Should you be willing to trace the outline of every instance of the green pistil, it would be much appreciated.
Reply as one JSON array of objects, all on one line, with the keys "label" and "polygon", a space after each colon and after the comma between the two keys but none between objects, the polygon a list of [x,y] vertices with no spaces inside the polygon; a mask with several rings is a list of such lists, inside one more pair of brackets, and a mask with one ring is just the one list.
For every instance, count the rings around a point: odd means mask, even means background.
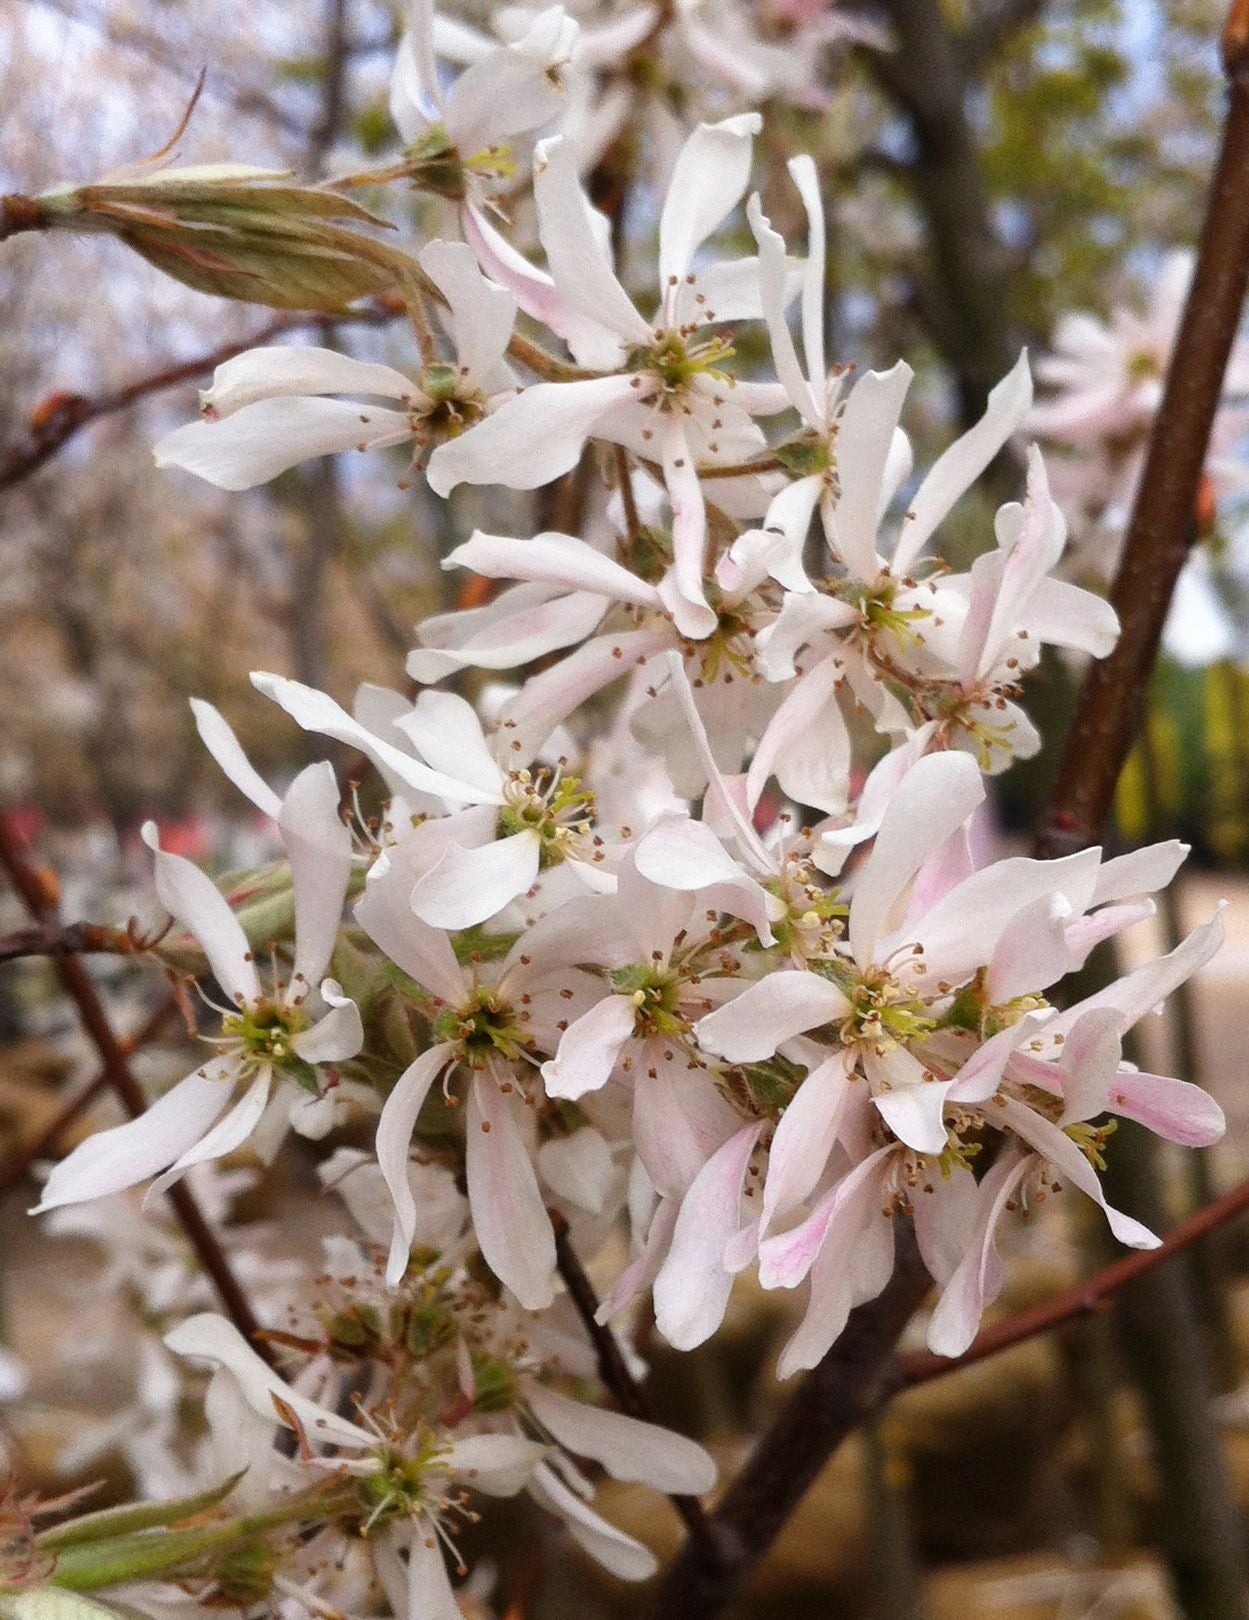
[{"label": "green pistil", "polygon": [[526,773],[520,773],[509,785],[507,801],[500,807],[496,825],[497,835],[502,839],[524,832],[536,832],[540,841],[539,867],[545,870],[565,860],[570,842],[592,827],[594,797],[592,790],[582,788],[581,779],[574,776],[561,776],[552,786],[544,787],[541,779],[534,785]]},{"label": "green pistil", "polygon": [[264,999],[225,1016],[222,1021],[223,1035],[241,1044],[243,1068],[277,1067],[304,1088],[317,1095],[319,1089],[313,1067],[298,1056],[293,1047],[293,1038],[310,1027],[312,1020],[304,1008],[276,1000]]},{"label": "green pistil", "polygon": [[731,387],[734,379],[721,368],[721,363],[733,357],[733,346],[721,337],[715,336],[698,343],[690,343],[681,332],[667,331],[651,346],[637,346],[629,352],[626,361],[626,370],[650,375],[656,378],[665,394],[682,395],[696,376],[707,375]]},{"label": "green pistil", "polygon": [[359,1493],[366,1516],[364,1532],[401,1518],[411,1517],[430,1506],[425,1480],[428,1470],[448,1454],[448,1448],[427,1431],[420,1438],[417,1451],[410,1457],[388,1447],[380,1449],[374,1454],[378,1467],[376,1472],[359,1480]]},{"label": "green pistil", "polygon": [[689,1023],[680,1010],[681,977],[674,969],[643,964],[635,964],[611,972],[610,978],[614,988],[618,993],[631,995],[636,1008],[636,1023],[643,1030],[673,1037],[683,1036],[688,1030]]},{"label": "green pistil", "polygon": [[908,994],[893,976],[879,969],[870,969],[862,975],[851,965],[838,958],[812,964],[813,969],[836,983],[851,1003],[851,1011],[841,1024],[839,1032],[845,1043],[865,1042],[874,1045],[900,1045],[925,1039],[938,1025],[921,1000]]},{"label": "green pistil", "polygon": [[471,1059],[497,1053],[511,1061],[522,1057],[529,1045],[529,1037],[518,1021],[510,1004],[502,1000],[491,989],[483,988],[476,991],[469,1001],[456,1008],[444,1008],[434,1021],[433,1030],[436,1040],[457,1046],[461,1057]]}]

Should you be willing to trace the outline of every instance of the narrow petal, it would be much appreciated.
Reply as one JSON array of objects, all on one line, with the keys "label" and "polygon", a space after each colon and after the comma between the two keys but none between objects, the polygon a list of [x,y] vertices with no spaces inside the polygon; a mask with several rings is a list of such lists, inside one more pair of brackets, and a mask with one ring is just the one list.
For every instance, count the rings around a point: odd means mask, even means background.
[{"label": "narrow petal", "polygon": [[227,778],[263,813],[277,819],[281,802],[277,793],[265,783],[246,756],[232,728],[216,708],[203,700],[192,698],[190,702],[199,736]]},{"label": "narrow petal", "polygon": [[223,895],[202,870],[184,858],[161,850],[155,823],[147,822],[141,834],[155,856],[155,884],[159,900],[178,922],[196,937],[203,948],[213,975],[232,1002],[256,1001],[261,991],[246,935]]},{"label": "narrow petal", "polygon": [[659,271],[662,288],[681,281],[689,271],[697,250],[739,202],[749,182],[753,137],[762,126],[758,113],[745,113],[714,124],[700,124],[687,139],[676,158],[660,221]]},{"label": "narrow petal", "polygon": [[577,174],[575,150],[563,137],[541,141],[535,151],[533,190],[539,218],[539,232],[554,282],[565,301],[626,343],[648,344],[652,338],[649,325],[638,312],[614,272],[603,234],[598,228]]},{"label": "narrow petal", "polygon": [[533,384],[503,404],[467,432],[436,447],[427,463],[427,479],[431,489],[443,498],[461,483],[500,485],[517,490],[538,488],[569,472],[579,459],[586,440],[613,410],[632,400],[634,391],[626,374],[582,380]]},{"label": "narrow petal", "polygon": [[419,694],[414,705],[393,723],[405,735],[425,762],[449,780],[458,780],[464,784],[463,797],[466,802],[502,803],[503,774],[483,734],[481,722],[471,704],[457,694],[439,691],[426,691]]},{"label": "narrow petal", "polygon": [[1095,905],[1122,900],[1138,895],[1155,893],[1170,883],[1189,853],[1191,847],[1176,839],[1155,844],[1103,862],[1099,870],[1091,903]]},{"label": "narrow petal", "polygon": [[177,1354],[197,1357],[224,1368],[232,1375],[249,1406],[260,1416],[284,1421],[274,1404],[275,1397],[299,1419],[312,1443],[319,1441],[363,1451],[376,1445],[376,1437],[303,1396],[271,1370],[232,1324],[217,1314],[203,1313],[190,1317],[164,1336],[164,1344]]},{"label": "narrow petal", "polygon": [[814,1191],[829,1165],[849,1093],[849,1053],[839,1051],[806,1075],[779,1120],[770,1149],[768,1168],[763,1194],[760,1237],[765,1236],[775,1220],[803,1203]]},{"label": "narrow petal", "polygon": [[660,602],[655,588],[582,539],[554,532],[545,532],[525,541],[475,531],[468,541],[451,551],[443,561],[443,567],[462,566],[488,578],[521,580],[551,584],[570,591],[585,590],[613,599],[653,607]]},{"label": "narrow petal", "polygon": [[358,1054],[363,1044],[364,1035],[360,1014],[355,1001],[343,994],[341,987],[336,981],[326,978],[321,984],[320,993],[330,1010],[308,1029],[295,1035],[290,1043],[297,1054],[306,1062],[314,1064],[343,1062]]},{"label": "narrow petal", "polygon": [[638,843],[634,856],[637,871],[651,882],[680,891],[699,892],[707,902],[749,922],[766,948],[775,943],[770,921],[778,908],[778,901],[740,867],[706,823],[673,815],[663,817]]},{"label": "narrow petal", "polygon": [[562,1037],[555,1057],[542,1065],[541,1072],[549,1097],[575,1101],[590,1092],[598,1090],[610,1079],[624,1045],[633,1035],[637,1009],[630,995],[607,996],[570,1025]]},{"label": "narrow petal", "polygon": [[296,934],[293,981],[308,991],[322,979],[335,945],[352,868],[351,832],[339,816],[339,789],[332,767],[324,761],[306,767],[294,780],[283,799],[278,820],[290,865],[294,898]]},{"label": "narrow petal", "polygon": [[1189,1147],[1207,1147],[1220,1140],[1226,1132],[1226,1119],[1220,1105],[1200,1087],[1177,1079],[1120,1068],[1110,1088],[1108,1108],[1123,1117],[1133,1119],[1163,1139]]},{"label": "narrow petal", "polygon": [[487,386],[501,363],[511,336],[517,307],[513,298],[501,287],[488,282],[479,271],[471,248],[463,243],[438,240],[427,243],[417,256],[422,267],[448,301],[447,318],[457,356],[471,386]]},{"label": "narrow petal", "polygon": [[147,1179],[164,1169],[201,1138],[231,1101],[233,1090],[229,1068],[220,1064],[187,1076],[134,1120],[91,1135],[53,1168],[34,1213],[112,1195]]},{"label": "narrow petal", "polygon": [[368,936],[404,973],[444,1002],[455,1005],[464,997],[468,983],[445,932],[424,923],[413,914],[410,901],[413,879],[407,841],[384,858],[386,866],[373,865],[364,895],[355,907],[355,919]]},{"label": "narrow petal", "polygon": [[700,640],[713,632],[718,621],[705,596],[706,510],[701,486],[682,418],[673,416],[665,431],[662,454],[663,471],[672,511],[673,568],[659,586],[659,595],[672,614],[680,634]]},{"label": "narrow petal", "polygon": [[532,1412],[556,1441],[577,1455],[597,1460],[616,1480],[647,1485],[672,1494],[701,1495],[714,1488],[717,1467],[707,1452],[697,1443],[660,1426],[574,1400],[535,1382],[526,1385],[525,1399]]},{"label": "narrow petal", "polygon": [[653,1288],[657,1328],[676,1349],[689,1350],[706,1341],[720,1327],[734,1280],[725,1262],[725,1248],[740,1224],[740,1208],[747,1167],[763,1126],[761,1121],[743,1127],[713,1155],[696,1178],[682,1202],[667,1259],[660,1270]]},{"label": "narrow petal", "polygon": [[866,372],[851,390],[838,426],[836,451],[841,493],[832,512],[835,545],[851,577],[869,584],[878,577],[881,567],[877,544],[877,531],[886,471],[903,403],[914,374],[906,362],[898,361],[888,372]]},{"label": "narrow petal", "polygon": [[469,850],[453,843],[429,871],[419,878],[411,894],[412,909],[420,920],[436,928],[460,929],[489,920],[530,889],[538,877],[541,845],[537,833],[528,830]]},{"label": "narrow petal", "polygon": [[413,394],[413,381],[388,365],[361,361],[328,348],[302,345],[256,347],[217,366],[210,388],[200,392],[200,404],[211,420],[219,420],[256,401],[282,397],[314,396],[343,393],[405,400]]},{"label": "narrow petal", "polygon": [[1129,1029],[1211,959],[1223,943],[1225,931],[1222,914],[1227,902],[1221,902],[1210,922],[1192,932],[1169,954],[1136,968],[1106,988],[1054,1017],[1046,1025],[1047,1035],[1067,1035],[1078,1018],[1095,1007],[1111,1007],[1123,1014],[1123,1029]]},{"label": "narrow petal", "polygon": [[241,1099],[194,1144],[182,1153],[172,1165],[152,1183],[143,1201],[146,1208],[151,1200],[176,1182],[194,1165],[223,1157],[235,1151],[251,1137],[268,1103],[272,1084],[272,1070],[266,1067],[250,1085]]},{"label": "narrow petal", "polygon": [[[763,213],[757,196],[752,196],[747,205],[747,218],[759,247],[758,272],[762,313],[767,325],[773,360],[777,374],[791,403],[810,427],[823,426],[823,411],[800,364],[786,316],[788,271],[785,243]],[[807,514],[808,520],[814,505],[814,497]]]},{"label": "narrow petal", "polygon": [[935,1354],[953,1357],[963,1354],[974,1338],[984,1310],[1000,1289],[1004,1274],[996,1250],[995,1237],[998,1221],[1028,1168],[1028,1157],[1008,1153],[989,1169],[979,1187],[979,1216],[967,1253],[943,1289],[928,1326],[927,1344]]},{"label": "narrow petal", "polygon": [[864,1054],[863,1063],[873,1087],[873,1101],[882,1118],[897,1138],[918,1153],[939,1155],[948,1144],[943,1115],[945,1100],[958,1081],[952,1080],[939,1081],[932,1077],[919,1060],[902,1047],[880,1054],[869,1050]]},{"label": "narrow petal", "polygon": [[850,908],[848,936],[851,951],[861,967],[869,965],[892,908],[905,887],[926,860],[968,818],[985,797],[979,770],[969,755],[951,752],[929,755],[919,760],[902,778],[884,814],[872,851],[861,871]]},{"label": "narrow petal", "polygon": [[538,1503],[563,1520],[573,1538],[602,1566],[620,1579],[638,1581],[647,1580],[658,1569],[658,1561],[650,1550],[594,1513],[559,1477],[548,1465],[539,1465],[529,1489]]},{"label": "narrow petal", "polygon": [[434,1081],[451,1060],[451,1048],[446,1043],[437,1045],[420,1055],[399,1078],[386,1099],[378,1123],[376,1141],[377,1161],[394,1205],[394,1226],[386,1277],[388,1287],[397,1287],[407,1267],[417,1224],[417,1209],[409,1177],[409,1160],[411,1140],[417,1118]]},{"label": "narrow petal", "polygon": [[911,502],[899,536],[891,568],[897,574],[908,573],[927,540],[1018,427],[1033,398],[1026,350],[1009,373],[990,393],[984,414],[978,423],[954,442],[935,462]]},{"label": "narrow petal", "polygon": [[474,1074],[470,1090],[466,1126],[466,1168],[468,1192],[475,1231],[484,1260],[527,1310],[543,1310],[553,1302],[555,1290],[555,1249],[553,1233],[526,1144],[516,1118],[513,1100],[502,1095],[493,1080]]},{"label": "narrow petal", "polygon": [[157,467],[179,467],[224,490],[243,491],[269,481],[304,460],[349,450],[402,441],[411,435],[411,423],[406,412],[318,397],[264,399],[243,407],[219,422],[199,421],[188,423],[163,436],[152,449]]},{"label": "narrow petal", "polygon": [[796,803],[812,806],[830,815],[843,813],[850,797],[850,738],[837,696],[842,676],[837,658],[827,655],[795,681],[763,732],[747,772],[747,802],[757,804],[770,777],[775,775],[784,793]]},{"label": "narrow petal", "polygon": [[801,310],[804,351],[809,375],[814,379],[824,380],[826,369],[824,334],[824,307],[826,295],[825,211],[815,164],[809,154],[803,153],[791,159],[787,167],[803,201],[808,227],[807,259],[803,279]]},{"label": "narrow petal", "polygon": [[447,1469],[456,1480],[495,1497],[513,1497],[528,1484],[534,1470],[548,1452],[545,1446],[516,1434],[481,1434],[454,1441],[446,1460]]},{"label": "narrow petal", "polygon": [[845,1016],[851,1007],[837,986],[815,973],[797,970],[781,970],[772,973],[699,1021],[694,1031],[703,1050],[732,1062],[754,1062],[773,1056],[782,1043],[793,1036]]}]

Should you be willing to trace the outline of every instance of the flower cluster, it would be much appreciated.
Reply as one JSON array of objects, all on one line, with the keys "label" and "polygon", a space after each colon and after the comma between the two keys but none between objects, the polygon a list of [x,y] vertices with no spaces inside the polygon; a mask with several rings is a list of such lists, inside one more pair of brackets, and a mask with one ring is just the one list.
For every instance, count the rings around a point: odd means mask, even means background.
[{"label": "flower cluster", "polygon": [[[687,1351],[717,1332],[738,1274],[801,1295],[780,1376],[814,1366],[891,1275],[898,1221],[911,1221],[936,1290],[927,1342],[947,1356],[963,1352],[1002,1283],[998,1230],[1066,1186],[1095,1201],[1122,1242],[1148,1248],[1159,1240],[1105,1200],[1097,1171],[1120,1116],[1188,1146],[1217,1140],[1223,1117],[1203,1091],[1124,1061],[1123,1036],[1218,948],[1218,915],[1172,951],[1074,1003],[1061,987],[1099,945],[1146,917],[1186,852],[1175,842],[1109,858],[1096,848],[1055,860],[984,857],[985,780],[1040,747],[1022,693],[1046,646],[1099,658],[1118,633],[1106,601],[1060,577],[1067,527],[1035,447],[971,567],[952,570],[936,548],[958,502],[1035,415],[1026,356],[990,394],[982,419],[917,476],[904,424],[910,367],[859,372],[826,353],[824,204],[810,157],[788,165],[806,245],[786,244],[749,188],[759,116],[740,101],[780,92],[794,64],[744,7],[707,4],[579,14],[509,6],[502,41],[418,11],[402,46],[391,95],[403,156],[359,183],[401,179],[436,197],[445,237],[421,246],[405,289],[419,350],[408,371],[320,348],[261,348],[221,365],[194,421],[162,439],[157,460],[236,491],[319,454],[404,444],[432,497],[469,485],[562,492],[563,528],[467,533],[443,564],[502,586],[420,625],[408,666],[416,697],[366,685],[352,707],[275,673],[252,679],[306,733],[352,748],[374,769],[377,812],[344,815],[331,766],[307,766],[281,796],[257,774],[221,714],[197,702],[199,734],[228,779],[276,827],[289,869],[291,926],[253,939],[215,885],[150,833],[160,902],[203,948],[206,1061],[139,1119],[89,1137],[48,1176],[43,1210],[173,1181],[248,1144],[267,1164],[289,1128],[314,1141],[367,1118],[372,1153],[338,1147],[323,1167],[351,1201],[368,1241],[337,1240],[323,1276],[274,1337],[292,1366],[282,1379],[223,1320],[200,1313],[172,1329],[167,1346],[213,1364],[205,1477],[248,1472],[255,1592],[350,1606],[358,1569],[340,1546],[355,1537],[396,1614],[452,1615],[458,1532],[486,1496],[528,1491],[617,1575],[646,1576],[650,1555],[594,1514],[580,1458],[678,1495],[709,1490],[715,1470],[694,1443],[577,1401],[558,1385],[595,1373],[557,1262],[563,1237],[586,1259],[629,1241],[599,1315],[603,1324],[648,1294],[663,1338]],[[673,118],[654,73],[689,55],[700,65],[700,111],[724,113],[669,144],[650,275],[624,274],[582,177],[645,85],[647,107]]]}]

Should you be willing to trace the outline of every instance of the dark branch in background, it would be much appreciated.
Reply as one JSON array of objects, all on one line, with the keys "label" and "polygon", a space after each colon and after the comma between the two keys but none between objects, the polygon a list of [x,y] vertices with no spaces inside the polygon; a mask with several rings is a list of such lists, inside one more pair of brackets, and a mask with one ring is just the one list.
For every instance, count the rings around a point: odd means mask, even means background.
[{"label": "dark branch in background", "polygon": [[998,1354],[1025,1341],[1106,1309],[1119,1291],[1249,1209],[1249,1179],[1175,1226],[1160,1247],[1152,1250],[1135,1251],[1067,1289],[982,1331],[963,1355],[952,1359],[922,1351],[898,1358],[897,1387],[910,1387],[937,1379]]},{"label": "dark branch in background", "polygon": [[997,0],[997,3],[985,5],[968,23],[959,40],[959,50],[964,62],[971,68],[979,67],[1010,42],[1012,37],[1039,19],[1044,9],[1045,0]]},{"label": "dark branch in background", "polygon": [[0,937],[0,962],[33,957],[54,957],[83,954],[106,954],[135,955],[150,947],[149,943],[130,930],[94,923],[81,922],[66,925],[54,924],[38,924]]},{"label": "dark branch in background", "polygon": [[[112,1027],[109,1016],[80,957],[71,955],[55,958],[55,968],[63,987],[75,1004],[81,1023],[100,1055],[107,1082],[133,1120],[146,1112],[146,1098],[130,1067],[127,1050]],[[212,1280],[229,1317],[262,1357],[274,1364],[272,1351],[266,1341],[255,1338],[260,1329],[250,1304],[219,1241],[184,1181],[171,1186],[166,1194],[203,1269]],[[45,882],[26,859],[21,842],[6,816],[0,813],[0,864],[34,920],[56,926],[58,919]]]},{"label": "dark branch in background", "polygon": [[[94,398],[70,393],[55,395],[37,413],[26,439],[0,453],[0,492],[14,486],[40,468],[87,424],[125,410],[147,397],[191,382],[239,353],[289,333],[324,326],[326,317],[308,312],[279,315],[245,338],[216,347],[189,360],[175,363]],[[377,305],[338,318],[371,325],[382,324],[395,318],[393,312]]]},{"label": "dark branch in background", "polygon": [[[54,1153],[63,1134],[80,1114],[109,1086],[110,1076],[104,1069],[89,1081],[31,1141],[0,1168],[0,1199],[4,1198],[24,1178],[36,1162]],[[129,1057],[157,1038],[162,1028],[179,1010],[177,1000],[170,994],[152,1011],[132,1036],[121,1040],[123,1051]]]},{"label": "dark branch in background", "polygon": [[[1061,765],[1048,824],[1037,841],[1040,854],[1080,847],[1099,836],[1109,811],[1113,789],[1133,743],[1140,702],[1157,650],[1160,630],[1180,566],[1222,378],[1239,321],[1249,270],[1249,0],[1234,0],[1224,41],[1229,100],[1224,136],[1209,197],[1192,290],[1182,319],[1114,593],[1122,624],[1120,642],[1109,660],[1091,665],[1083,684],[1075,728]],[[664,1577],[650,1613],[653,1620],[709,1620],[723,1610],[764,1555],[837,1445],[890,1393],[892,1352],[907,1322],[926,1294],[928,1281],[908,1226],[904,1225],[894,1277],[880,1297],[856,1310],[831,1353],[800,1384],[709,1518],[709,1537],[685,1545]],[[933,0],[892,0],[887,9],[894,19],[929,15]],[[1129,1256],[1115,1285],[1120,1288],[1157,1259]]]},{"label": "dark branch in background", "polygon": [[963,37],[949,27],[940,0],[882,0],[897,49],[863,51],[862,60],[906,124],[912,148],[902,175],[923,220],[927,271],[920,288],[920,306],[935,345],[955,379],[962,425],[969,426],[982,414],[986,395],[1014,363],[1019,350],[1002,290],[1006,253],[993,224],[990,202],[967,106],[972,75]]},{"label": "dark branch in background", "polygon": [[[647,1423],[656,1421],[649,1399],[630,1371],[621,1348],[611,1328],[597,1320],[599,1300],[570,1242],[566,1224],[557,1217],[553,1221],[556,1237],[557,1268],[594,1348],[600,1378],[623,1413]],[[674,1495],[669,1498],[695,1538],[707,1534],[707,1518],[697,1497]]]},{"label": "dark branch in background", "polygon": [[1152,431],[1120,566],[1110,597],[1124,629],[1110,656],[1092,665],[1081,691],[1040,844],[1042,854],[1056,856],[1093,843],[1109,814],[1119,773],[1139,729],[1143,699],[1175,585],[1196,532],[1192,521],[1209,438],[1249,281],[1249,6],[1234,4],[1224,42],[1229,108],[1192,283]]}]

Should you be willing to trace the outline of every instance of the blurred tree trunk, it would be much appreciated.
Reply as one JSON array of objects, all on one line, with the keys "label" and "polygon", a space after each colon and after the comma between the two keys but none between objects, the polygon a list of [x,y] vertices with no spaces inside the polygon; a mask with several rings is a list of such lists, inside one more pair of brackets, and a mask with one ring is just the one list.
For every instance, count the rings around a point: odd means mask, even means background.
[{"label": "blurred tree trunk", "polygon": [[991,30],[987,16],[979,29],[955,33],[939,0],[882,0],[897,47],[895,51],[873,51],[865,55],[875,79],[907,124],[912,149],[900,170],[923,220],[927,261],[920,287],[920,309],[935,345],[954,377],[961,422],[968,427],[983,413],[986,394],[1014,364],[1019,347],[1002,281],[1010,262],[996,229],[967,103],[980,65],[1008,31],[1031,19],[1039,4],[991,7],[1001,26]]}]

